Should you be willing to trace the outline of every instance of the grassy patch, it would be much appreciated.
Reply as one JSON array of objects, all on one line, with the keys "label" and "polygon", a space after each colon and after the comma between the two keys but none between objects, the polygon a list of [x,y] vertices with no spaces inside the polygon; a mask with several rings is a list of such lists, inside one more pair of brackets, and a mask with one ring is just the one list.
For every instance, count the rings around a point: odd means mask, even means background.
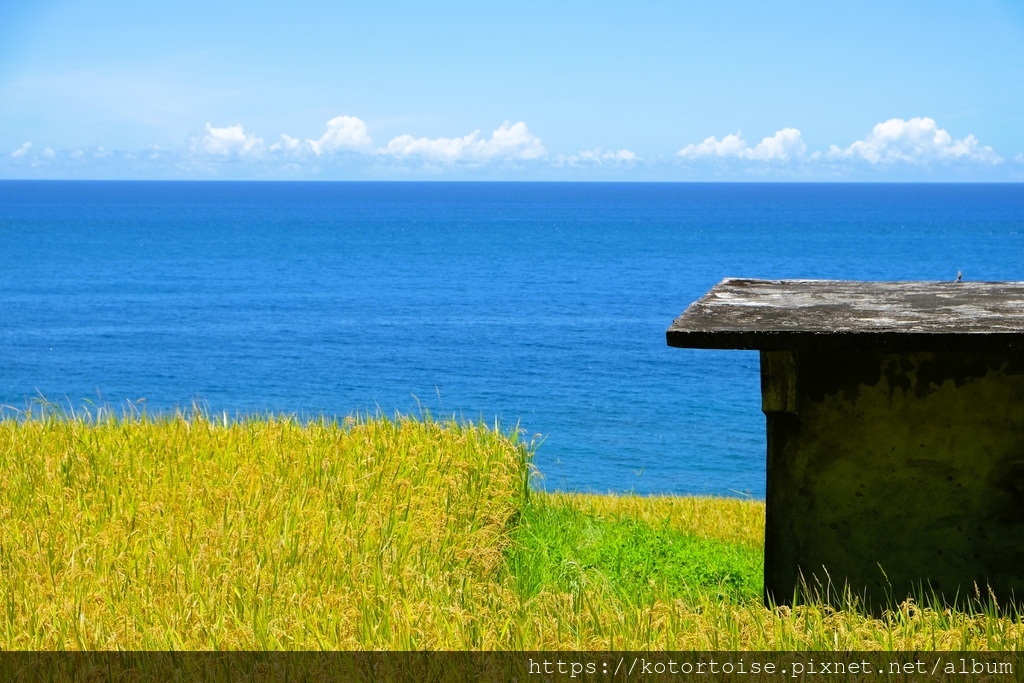
[{"label": "grassy patch", "polygon": [[515,532],[509,555],[509,564],[519,590],[527,598],[535,596],[543,590],[578,592],[584,586],[602,586],[618,599],[631,604],[646,604],[656,597],[662,599],[693,598],[698,592],[711,592],[735,601],[759,600],[762,592],[763,552],[749,546],[693,536],[666,525],[659,528],[635,519],[600,515],[573,506],[548,502],[537,502],[527,508]]}]

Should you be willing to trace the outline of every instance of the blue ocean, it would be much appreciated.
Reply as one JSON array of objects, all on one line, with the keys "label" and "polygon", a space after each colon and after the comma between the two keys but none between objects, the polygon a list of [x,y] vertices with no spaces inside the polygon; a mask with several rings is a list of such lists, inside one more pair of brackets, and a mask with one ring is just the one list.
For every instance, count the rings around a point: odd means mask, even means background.
[{"label": "blue ocean", "polygon": [[195,406],[234,418],[280,412],[301,417],[412,414],[486,421],[536,440],[537,486],[548,490],[765,496],[765,448],[757,353],[674,349],[665,343],[665,330],[688,305],[724,277],[955,280],[1024,280],[1024,185],[789,184],[46,182],[0,181],[0,404],[14,416],[41,399],[70,408],[104,405],[156,415]]}]

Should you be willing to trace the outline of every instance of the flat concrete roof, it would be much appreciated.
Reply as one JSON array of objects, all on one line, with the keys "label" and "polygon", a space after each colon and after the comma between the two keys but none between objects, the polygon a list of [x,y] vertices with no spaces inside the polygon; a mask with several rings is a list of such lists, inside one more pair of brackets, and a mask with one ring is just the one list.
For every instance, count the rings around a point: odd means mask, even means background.
[{"label": "flat concrete roof", "polygon": [[687,308],[666,332],[669,346],[691,348],[765,350],[933,351],[974,352],[1024,352],[1024,282],[922,282],[918,281],[894,282],[811,280],[766,280],[727,278]]}]

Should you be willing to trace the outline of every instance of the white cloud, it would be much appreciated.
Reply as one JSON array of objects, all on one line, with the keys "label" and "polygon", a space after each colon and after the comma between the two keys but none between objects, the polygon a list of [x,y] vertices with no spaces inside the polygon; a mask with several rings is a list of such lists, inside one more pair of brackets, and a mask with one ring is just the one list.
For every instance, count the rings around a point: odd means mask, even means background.
[{"label": "white cloud", "polygon": [[1014,161],[1018,163],[1024,163],[1024,153],[1020,153],[1013,157]]},{"label": "white cloud", "polygon": [[754,147],[749,147],[739,133],[727,135],[721,141],[712,135],[698,145],[690,144],[680,150],[676,155],[688,159],[717,158],[731,158],[764,161],[786,161],[803,156],[806,152],[806,144],[802,141],[801,132],[794,128],[787,128],[777,131],[772,137],[766,137]]},{"label": "white cloud", "polygon": [[479,130],[459,138],[414,138],[410,135],[403,135],[393,138],[380,153],[403,158],[413,156],[417,156],[446,163],[454,163],[460,161],[484,161],[494,159],[511,159],[526,160],[539,158],[547,154],[541,140],[530,132],[523,121],[512,124],[506,122],[493,132],[489,139],[481,139]]},{"label": "white cloud", "polygon": [[222,157],[234,157],[249,158],[261,155],[265,148],[263,139],[245,132],[244,127],[240,124],[219,128],[213,127],[208,121],[205,126],[206,133],[202,138],[192,140],[192,152],[196,153]]},{"label": "white cloud", "polygon": [[686,158],[729,157],[740,157],[746,147],[745,143],[739,135],[727,135],[720,141],[713,136],[706,138],[700,145],[690,144],[680,150],[676,155]]},{"label": "white cloud", "polygon": [[292,154],[300,153],[304,148],[302,141],[300,139],[292,137],[286,134],[281,134],[281,142],[275,143],[270,146],[269,150],[276,152],[281,151]]},{"label": "white cloud", "polygon": [[634,152],[626,149],[602,151],[600,147],[593,150],[581,151],[578,156],[581,160],[594,162],[600,164],[607,162],[614,163],[626,163],[636,161],[638,157]]},{"label": "white cloud", "polygon": [[506,121],[497,129],[493,132],[490,140],[483,143],[481,151],[486,157],[495,157],[525,159],[535,159],[546,155],[547,151],[543,146],[540,139],[530,133],[525,123],[521,121],[511,125]]},{"label": "white cloud", "polygon": [[[523,121],[513,124],[506,122],[496,129],[489,138],[483,138],[478,131],[460,138],[413,138],[410,134],[395,137],[385,148],[374,149],[365,121],[353,116],[337,116],[327,122],[326,131],[317,139],[302,139],[283,133],[278,141],[268,145],[259,137],[246,131],[242,124],[218,128],[207,122],[204,137],[191,139],[191,150],[194,155],[236,159],[269,161],[290,159],[292,163],[301,163],[302,158],[321,157],[344,151],[365,155],[388,155],[400,159],[423,159],[451,164],[462,161],[481,162],[498,159],[534,159],[548,154],[540,139],[532,134]],[[626,150],[606,154],[606,158],[629,159],[632,153]]]},{"label": "white cloud", "polygon": [[32,142],[25,142],[17,149],[10,153],[11,158],[19,158],[25,155],[32,146]]},{"label": "white cloud", "polygon": [[[328,121],[325,133],[317,140],[310,140],[306,141],[317,156],[341,150],[361,150],[368,151],[373,143],[367,132],[367,126],[360,118],[348,116],[339,116]],[[289,145],[295,139],[288,136],[282,136]],[[289,149],[297,149],[297,147],[289,147]]]},{"label": "white cloud", "polygon": [[54,159],[56,156],[56,152],[52,148],[46,147],[43,152],[43,155],[49,159]]},{"label": "white cloud", "polygon": [[774,136],[764,138],[756,147],[744,151],[745,158],[766,161],[774,160],[787,161],[793,158],[802,157],[806,152],[806,145],[802,140],[800,130],[793,128],[786,128],[776,132]]},{"label": "white cloud", "polygon": [[583,164],[590,164],[603,165],[608,164],[617,165],[630,165],[640,159],[635,153],[627,149],[613,150],[603,150],[599,146],[591,150],[584,150],[575,155],[567,156],[559,155],[554,166],[579,166]]},{"label": "white cloud", "polygon": [[408,134],[394,137],[382,152],[390,155],[402,157],[417,155],[441,161],[452,162],[459,160],[466,154],[466,149],[472,145],[478,143],[479,130],[469,135],[459,138],[437,138],[433,139],[423,138],[417,139]]},{"label": "white cloud", "polygon": [[865,139],[857,141],[845,149],[832,145],[828,153],[829,158],[862,160],[871,164],[916,163],[963,161],[976,163],[999,164],[1004,160],[989,146],[981,146],[973,135],[960,139],[955,139],[944,129],[939,128],[934,120],[928,117],[917,117],[909,120],[894,118],[876,125]]}]

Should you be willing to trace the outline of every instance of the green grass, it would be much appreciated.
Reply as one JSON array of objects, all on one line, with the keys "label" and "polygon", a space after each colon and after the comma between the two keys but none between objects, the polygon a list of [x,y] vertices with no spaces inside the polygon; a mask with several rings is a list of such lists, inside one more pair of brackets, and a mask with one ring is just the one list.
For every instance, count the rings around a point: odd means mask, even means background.
[{"label": "green grass", "polygon": [[231,422],[202,415],[114,417],[107,413],[66,416],[48,413],[0,421],[0,649],[246,649],[725,650],[1018,649],[1024,646],[1024,629],[1017,619],[995,613],[937,610],[906,600],[879,618],[818,603],[768,610],[760,601],[764,506],[758,501],[704,498],[543,494],[529,491],[531,450],[517,435],[484,425],[408,418],[308,422],[275,416]]},{"label": "green grass", "polygon": [[609,517],[550,502],[547,498],[541,498],[527,507],[512,537],[512,547],[508,554],[509,569],[521,594],[528,599],[546,590],[577,593],[587,586],[600,586],[618,600],[631,605],[649,604],[656,596],[667,599],[692,598],[702,592],[713,592],[724,598],[740,602],[760,600],[762,591],[763,551],[749,546],[693,536],[665,525],[658,528],[634,519]]}]

